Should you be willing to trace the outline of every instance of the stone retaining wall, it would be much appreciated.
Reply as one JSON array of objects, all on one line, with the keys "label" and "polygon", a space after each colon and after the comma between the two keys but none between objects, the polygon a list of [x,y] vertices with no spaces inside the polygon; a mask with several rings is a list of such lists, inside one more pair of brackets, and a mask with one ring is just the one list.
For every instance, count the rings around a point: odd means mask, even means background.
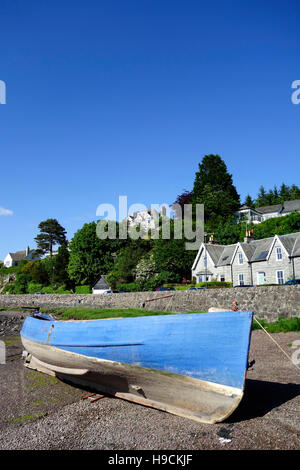
[{"label": "stone retaining wall", "polygon": [[83,295],[72,294],[18,295],[0,295],[0,307],[19,308],[23,306],[32,307],[38,306],[42,308],[47,307],[86,306],[104,308],[144,308],[150,310],[167,310],[177,312],[185,312],[201,310],[206,311],[211,307],[219,307],[232,310],[233,300],[237,301],[238,309],[253,311],[258,318],[274,321],[280,316],[285,317],[300,317],[300,285],[298,286],[265,286],[249,288],[223,288],[194,291],[150,292],[123,293],[95,295],[91,294]]}]

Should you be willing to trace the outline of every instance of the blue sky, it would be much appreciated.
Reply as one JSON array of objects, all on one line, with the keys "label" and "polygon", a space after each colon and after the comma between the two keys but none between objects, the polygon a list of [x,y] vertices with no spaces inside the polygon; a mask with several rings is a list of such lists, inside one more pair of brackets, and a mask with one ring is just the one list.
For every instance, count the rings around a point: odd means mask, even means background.
[{"label": "blue sky", "polygon": [[39,222],[48,218],[56,218],[67,229],[68,239],[85,223],[96,219],[96,208],[103,202],[117,206],[119,194],[128,196],[128,205],[139,203],[149,206],[153,204],[172,203],[183,190],[192,188],[198,165],[205,154],[218,153],[224,160],[243,201],[248,192],[255,198],[261,183],[268,189],[277,184],[300,184],[299,134],[300,106],[292,103],[292,81],[300,79],[299,42],[299,2],[274,0],[270,1],[247,0],[203,2],[199,0],[84,0],[1,0],[0,5],[0,79],[6,83],[6,104],[0,104],[0,156],[1,173],[0,196],[0,260],[9,252],[23,249],[28,245],[33,246]]}]

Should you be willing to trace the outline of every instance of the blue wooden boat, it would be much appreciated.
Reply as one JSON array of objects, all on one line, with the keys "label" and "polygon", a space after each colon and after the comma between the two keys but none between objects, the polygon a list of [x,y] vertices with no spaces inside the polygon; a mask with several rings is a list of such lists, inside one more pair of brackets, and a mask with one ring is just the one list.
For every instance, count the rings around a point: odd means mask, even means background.
[{"label": "blue wooden boat", "polygon": [[201,422],[212,423],[223,421],[235,410],[243,397],[251,334],[252,313],[247,311],[182,314],[80,321],[58,321],[47,315],[37,314],[27,317],[21,331],[21,340],[28,355],[24,354],[26,366],[52,375],[75,384],[137,403],[149,406]]}]

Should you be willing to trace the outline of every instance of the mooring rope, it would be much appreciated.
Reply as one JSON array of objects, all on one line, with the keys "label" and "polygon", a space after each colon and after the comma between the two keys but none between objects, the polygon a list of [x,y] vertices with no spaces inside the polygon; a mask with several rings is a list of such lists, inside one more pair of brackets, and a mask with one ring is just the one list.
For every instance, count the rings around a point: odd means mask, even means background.
[{"label": "mooring rope", "polygon": [[254,320],[257,322],[260,327],[269,337],[278,347],[291,362],[299,371],[300,369],[300,367],[296,364],[295,364],[291,358],[278,343],[266,330],[258,320],[254,314]]}]

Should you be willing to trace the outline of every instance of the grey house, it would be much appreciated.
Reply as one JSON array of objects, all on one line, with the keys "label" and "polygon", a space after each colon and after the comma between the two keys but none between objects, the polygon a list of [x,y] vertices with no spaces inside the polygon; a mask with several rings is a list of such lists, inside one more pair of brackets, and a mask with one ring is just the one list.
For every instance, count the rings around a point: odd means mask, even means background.
[{"label": "grey house", "polygon": [[192,277],[195,277],[197,282],[211,281],[213,279],[220,281],[232,282],[234,286],[241,285],[282,284],[290,279],[300,277],[300,232],[291,234],[271,237],[266,239],[254,240],[249,234],[245,237],[244,242],[230,245],[221,245],[213,243],[202,244],[199,249],[192,267]]}]

